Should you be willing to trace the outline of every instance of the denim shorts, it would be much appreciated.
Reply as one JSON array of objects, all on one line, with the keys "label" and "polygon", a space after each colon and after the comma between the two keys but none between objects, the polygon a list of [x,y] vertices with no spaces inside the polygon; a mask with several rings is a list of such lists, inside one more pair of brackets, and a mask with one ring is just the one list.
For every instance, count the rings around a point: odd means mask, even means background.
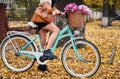
[{"label": "denim shorts", "polygon": [[36,23],[34,24],[38,25],[38,30],[39,30],[43,27],[44,27],[50,23],[40,22],[42,23]]}]

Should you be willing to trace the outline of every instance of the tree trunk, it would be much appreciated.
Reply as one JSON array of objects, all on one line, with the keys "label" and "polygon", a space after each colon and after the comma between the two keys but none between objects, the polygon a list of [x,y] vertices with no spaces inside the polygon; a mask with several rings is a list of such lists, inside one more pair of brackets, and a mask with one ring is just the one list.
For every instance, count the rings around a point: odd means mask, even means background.
[{"label": "tree trunk", "polygon": [[111,5],[109,4],[109,0],[104,0],[103,3],[103,9],[102,22],[101,26],[103,27],[112,26],[112,22],[114,19],[115,10],[116,0],[112,1],[115,3]]},{"label": "tree trunk", "polygon": [[109,4],[108,0],[104,0],[103,3],[103,9],[102,13],[103,11],[102,18],[102,25],[100,26],[104,27],[107,27],[108,25],[108,21],[109,17],[108,19],[108,14],[109,10],[108,12],[109,8]]},{"label": "tree trunk", "polygon": [[116,4],[116,0],[112,1],[114,2],[113,7],[113,14],[112,15],[114,21],[115,19],[115,14]]},{"label": "tree trunk", "polygon": [[108,26],[112,26],[112,21],[114,20],[115,10],[116,0],[113,0],[113,2],[114,4],[108,6],[110,6],[109,9],[109,15],[108,13],[109,17],[108,22]]},{"label": "tree trunk", "polygon": [[113,6],[111,5],[109,5],[108,11],[109,9],[108,13],[109,11],[108,16],[108,26],[112,26],[113,16]]}]

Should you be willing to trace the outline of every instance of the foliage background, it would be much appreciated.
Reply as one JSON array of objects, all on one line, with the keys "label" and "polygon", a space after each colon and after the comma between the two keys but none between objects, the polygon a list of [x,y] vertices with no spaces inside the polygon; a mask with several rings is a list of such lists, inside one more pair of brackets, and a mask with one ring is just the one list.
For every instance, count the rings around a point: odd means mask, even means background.
[{"label": "foliage background", "polygon": [[[39,0],[16,0],[16,3],[12,6],[15,7],[11,10],[10,11],[8,10],[7,14],[9,18],[9,20],[30,20],[33,14],[35,9],[37,6],[39,2]],[[97,11],[102,12],[103,1],[104,2],[108,1],[106,0],[84,0],[84,4],[88,5],[93,11]],[[120,5],[119,7],[120,1],[120,0],[116,0],[116,2],[115,4],[114,2],[115,0],[109,0],[110,5],[116,4],[116,10],[120,10]]]},{"label": "foliage background", "polygon": [[[90,79],[120,79],[120,56],[119,58],[120,52],[120,21],[117,21],[113,22],[113,26],[112,27],[104,28],[100,28],[100,21],[96,21],[98,22],[88,23],[87,23],[85,35],[86,39],[94,43],[98,48],[101,54],[102,62],[101,66],[99,70],[96,74],[89,78]],[[58,59],[51,61],[47,63],[49,71],[43,72],[37,70],[37,65],[38,67],[37,61],[31,69],[25,72],[20,73],[11,71],[6,68],[1,59],[0,60],[0,76],[4,77],[2,78],[5,79],[78,79],[73,77],[71,77],[68,73],[67,74],[63,68],[62,64],[59,58]],[[11,13],[8,12],[8,16],[13,18],[13,19],[17,18],[19,21],[21,18],[25,18],[25,20],[30,20],[31,16],[33,13],[39,1],[40,0],[31,0],[32,1],[30,4],[30,0],[21,0],[17,0],[17,4],[13,5],[18,7],[16,8],[22,8],[23,12],[22,10],[20,13],[16,11],[11,12]],[[90,7],[95,11],[101,11],[103,3],[103,0],[84,0],[86,5],[87,4]],[[109,57],[114,46],[118,47],[117,48],[117,50],[115,53],[115,57],[112,65],[106,63],[109,61]],[[57,48],[55,52],[55,54],[59,57],[61,49],[62,48]],[[120,0],[115,0],[117,1],[116,6],[116,10],[119,10],[120,8],[119,3],[120,5]],[[111,5],[113,0],[109,0]],[[28,14],[24,14],[24,10],[26,13]],[[11,14],[12,13],[12,16]]]},{"label": "foliage background", "polygon": [[[101,21],[95,21],[91,23],[87,23],[85,35],[86,39],[90,41],[95,44],[98,48],[100,52],[101,56],[101,58],[102,62],[100,68],[97,73],[93,75],[93,76],[89,78],[84,78],[87,79],[120,79],[120,59],[119,54],[120,56],[120,21],[115,21],[113,22],[113,26],[111,27],[106,28],[102,28],[99,26],[100,22]],[[4,77],[2,78],[5,79],[78,79],[80,78],[75,78],[69,75],[64,69],[62,65],[62,63],[59,58],[60,54],[62,47],[61,49],[60,47],[55,50],[55,55],[58,56],[58,59],[52,60],[54,61],[49,61],[47,64],[49,70],[44,72],[42,72],[37,70],[38,63],[36,61],[35,63],[32,68],[31,67],[28,71],[22,72],[14,72],[8,69],[5,66],[0,57],[0,76]],[[115,56],[112,64],[107,64],[108,60],[109,62],[109,57],[114,46],[118,47],[117,48],[116,53],[115,51]]]}]

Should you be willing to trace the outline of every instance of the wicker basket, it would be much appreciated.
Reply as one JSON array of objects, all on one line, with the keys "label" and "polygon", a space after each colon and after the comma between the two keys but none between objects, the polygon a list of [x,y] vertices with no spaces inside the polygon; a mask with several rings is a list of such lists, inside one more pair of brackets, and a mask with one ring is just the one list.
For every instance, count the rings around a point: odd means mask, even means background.
[{"label": "wicker basket", "polygon": [[85,15],[80,12],[69,12],[68,15],[68,23],[71,28],[79,28],[80,29],[84,24]]}]

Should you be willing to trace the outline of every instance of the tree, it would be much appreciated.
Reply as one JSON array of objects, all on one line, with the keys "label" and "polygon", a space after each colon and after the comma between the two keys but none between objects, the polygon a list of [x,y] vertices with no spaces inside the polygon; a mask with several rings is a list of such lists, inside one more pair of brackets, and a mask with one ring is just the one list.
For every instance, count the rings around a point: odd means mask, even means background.
[{"label": "tree", "polygon": [[108,12],[109,8],[108,10],[109,6],[110,8],[108,0],[103,0],[103,9],[102,13],[103,11],[102,20],[102,25],[100,26],[104,27],[108,26],[108,16],[109,10]]},{"label": "tree", "polygon": [[103,7],[102,14],[103,12],[102,19],[101,27],[105,27],[113,25],[112,24],[112,22],[114,18],[115,10],[116,0],[103,0]]},{"label": "tree", "polygon": [[[32,15],[33,15],[35,9],[38,6],[39,0],[16,0],[16,5],[17,7],[16,8],[24,9],[25,10],[25,15],[24,18],[26,18],[27,20],[30,20]],[[20,16],[20,19],[22,19],[23,18],[23,16]],[[20,13],[19,14],[20,15]],[[23,14],[21,13],[21,14]],[[15,12],[16,13],[16,12]],[[18,14],[18,13],[17,14]]]},{"label": "tree", "polygon": [[101,26],[104,27],[111,26],[112,24],[112,22],[115,18],[115,12],[116,10],[120,10],[120,5],[119,7],[120,1],[120,0],[84,0],[84,4],[85,3],[89,6],[94,10],[98,9],[97,8],[97,7],[101,7],[102,8],[102,12],[103,16],[102,14],[102,19]]}]

